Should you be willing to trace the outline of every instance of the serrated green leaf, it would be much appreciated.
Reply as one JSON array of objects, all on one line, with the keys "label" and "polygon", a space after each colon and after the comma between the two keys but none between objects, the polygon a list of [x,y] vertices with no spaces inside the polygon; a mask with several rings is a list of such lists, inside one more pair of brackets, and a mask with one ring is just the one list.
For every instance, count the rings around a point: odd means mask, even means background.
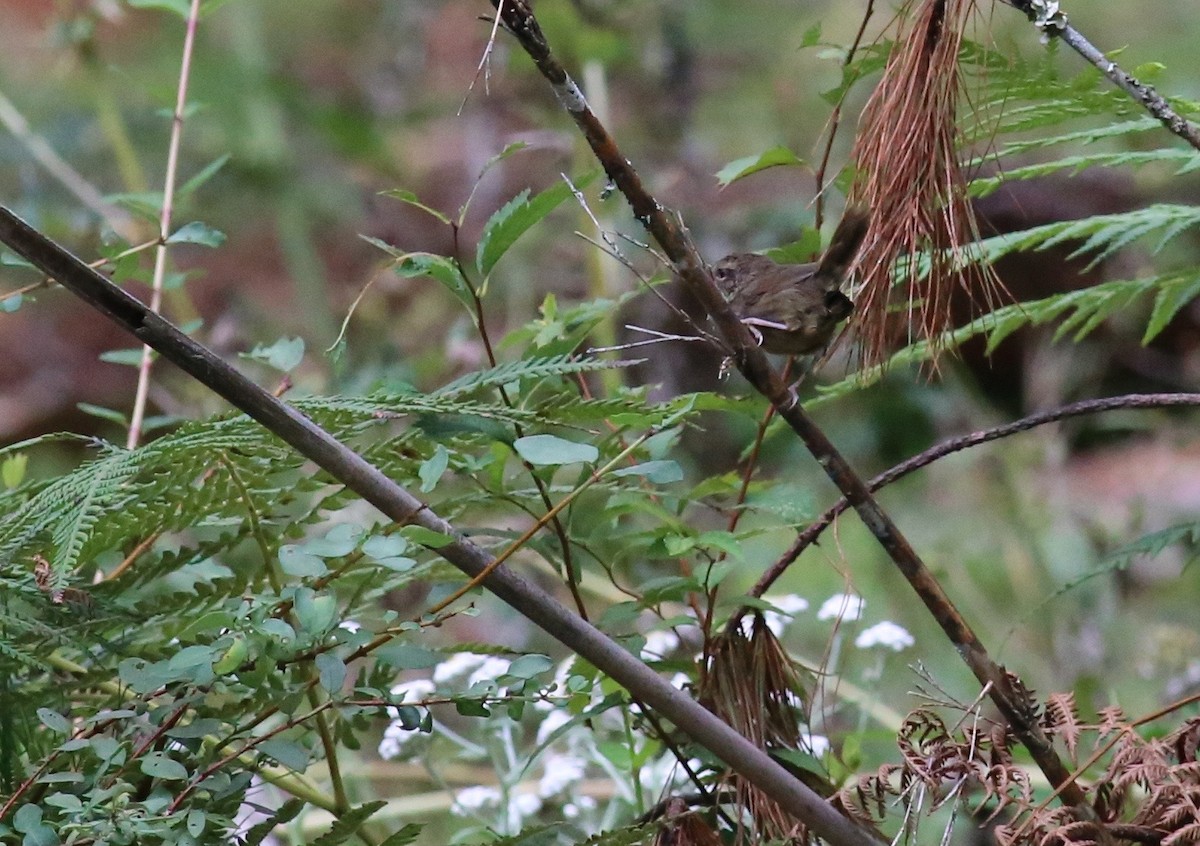
[{"label": "serrated green leaf", "polygon": [[277,826],[286,824],[296,817],[306,806],[305,801],[295,798],[290,798],[276,811],[266,819],[253,826],[245,835],[240,846],[260,846]]},{"label": "serrated green leaf", "polygon": [[201,222],[195,221],[182,226],[168,237],[166,243],[173,244],[188,243],[211,247],[219,247],[227,240],[224,233]]},{"label": "serrated green leaf", "polygon": [[338,819],[331,825],[329,831],[311,841],[311,846],[338,846],[355,836],[356,831],[375,813],[386,805],[386,801],[380,800],[375,800],[353,808],[339,815]]},{"label": "serrated green leaf", "polygon": [[[218,172],[219,172],[230,159],[230,154],[224,154],[203,168],[176,190],[176,198],[186,197],[195,192]],[[206,10],[212,4],[206,3]]]},{"label": "serrated green leaf", "polygon": [[382,841],[378,846],[408,846],[417,840],[424,827],[423,825],[414,823],[407,823],[399,829],[394,832]]},{"label": "serrated green leaf", "polygon": [[395,189],[381,192],[383,196],[391,197],[421,210],[432,216],[444,224],[450,225],[450,218],[441,212],[421,202],[414,192],[406,190]]},{"label": "serrated green leaf", "polygon": [[[500,259],[525,232],[542,220],[572,194],[572,187],[565,182],[557,182],[530,199],[528,189],[515,197],[494,213],[485,226],[477,247],[476,266],[481,276],[487,277]],[[596,172],[574,181],[577,188],[583,188],[595,178]]]},{"label": "serrated green leaf", "polygon": [[406,254],[397,265],[396,270],[400,275],[407,277],[429,276],[440,283],[467,307],[469,313],[474,320],[475,314],[474,305],[475,301],[473,292],[461,273],[457,264],[447,257],[425,253]]},{"label": "serrated green leaf", "polygon": [[1183,307],[1200,295],[1200,272],[1164,282],[1157,292],[1152,313],[1142,338],[1142,345],[1148,344],[1164,329]]},{"label": "serrated green leaf", "polygon": [[769,168],[783,166],[802,166],[806,163],[785,146],[775,146],[756,156],[752,155],[734,160],[718,171],[716,175],[719,187],[723,188],[742,178]]}]

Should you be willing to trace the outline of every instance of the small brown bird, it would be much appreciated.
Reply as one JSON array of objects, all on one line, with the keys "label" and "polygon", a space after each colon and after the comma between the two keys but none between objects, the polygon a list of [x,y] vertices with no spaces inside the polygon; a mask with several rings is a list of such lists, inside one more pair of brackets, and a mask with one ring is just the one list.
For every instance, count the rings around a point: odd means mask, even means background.
[{"label": "small brown bird", "polygon": [[732,309],[760,340],[762,348],[767,352],[786,355],[801,355],[816,352],[829,342],[838,323],[853,311],[853,302],[840,291],[840,286],[866,234],[869,218],[865,210],[853,208],[846,211],[819,262],[799,265],[782,265],[764,256],[746,253],[731,254],[720,260],[713,269],[714,280]]}]

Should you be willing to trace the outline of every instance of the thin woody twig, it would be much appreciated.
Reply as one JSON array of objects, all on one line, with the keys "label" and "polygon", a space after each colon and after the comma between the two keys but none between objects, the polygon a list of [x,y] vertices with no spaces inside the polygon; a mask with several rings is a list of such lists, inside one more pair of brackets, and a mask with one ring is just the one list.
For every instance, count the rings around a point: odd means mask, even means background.
[{"label": "thin woody twig", "polygon": [[[710,315],[733,350],[732,360],[747,381],[770,401],[811,452],[909,582],[982,685],[991,687],[991,697],[1052,786],[1064,786],[1062,797],[1069,805],[1083,805],[1086,797],[1076,784],[1068,784],[1069,772],[1039,725],[1024,686],[995,662],[897,526],[873,498],[867,486],[806,413],[719,292],[695,246],[677,219],[648,192],[636,170],[588,105],[582,92],[552,52],[527,0],[492,0],[505,26],[526,51],[584,137],[612,182],[628,201],[635,217],[645,226],[674,265],[676,273]],[[827,835],[807,817],[803,817],[822,838]]]},{"label": "thin woody twig", "polygon": [[[1118,409],[1139,409],[1190,406],[1200,406],[1200,393],[1168,393],[1164,394],[1134,394],[1078,402],[1029,416],[1013,422],[947,440],[891,468],[868,481],[867,486],[873,493],[909,474],[953,453],[1060,420]],[[788,550],[762,575],[748,595],[760,598],[782,574],[850,505],[844,497],[830,507],[801,532]]]},{"label": "thin woody twig", "polygon": [[1096,47],[1070,23],[1056,0],[1003,0],[1009,5],[1024,13],[1046,37],[1056,37],[1063,41],[1160,122],[1169,131],[1181,138],[1196,149],[1200,151],[1200,128],[1176,112],[1156,90],[1125,71]]},{"label": "thin woody twig", "polygon": [[[159,238],[156,249],[152,279],[151,308],[158,312],[161,307],[166,273],[168,242],[172,220],[175,189],[192,60],[200,11],[200,0],[191,0],[186,26],[176,100],[168,146],[162,205],[160,212]],[[127,448],[134,449],[142,437],[154,355],[150,346],[143,346],[138,372],[138,379],[127,438]]]}]

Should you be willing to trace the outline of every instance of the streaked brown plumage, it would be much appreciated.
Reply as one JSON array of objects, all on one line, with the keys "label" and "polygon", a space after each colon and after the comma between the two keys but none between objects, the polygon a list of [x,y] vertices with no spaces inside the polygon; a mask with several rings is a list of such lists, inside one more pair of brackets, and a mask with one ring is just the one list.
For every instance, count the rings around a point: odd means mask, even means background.
[{"label": "streaked brown plumage", "polygon": [[721,259],[713,268],[714,279],[734,311],[753,332],[761,337],[763,350],[774,354],[799,355],[817,352],[829,342],[837,325],[853,311],[853,302],[840,291],[840,286],[866,234],[868,217],[863,209],[848,209],[834,232],[829,246],[819,262],[800,265],[782,265],[764,256],[746,253],[732,254]]}]

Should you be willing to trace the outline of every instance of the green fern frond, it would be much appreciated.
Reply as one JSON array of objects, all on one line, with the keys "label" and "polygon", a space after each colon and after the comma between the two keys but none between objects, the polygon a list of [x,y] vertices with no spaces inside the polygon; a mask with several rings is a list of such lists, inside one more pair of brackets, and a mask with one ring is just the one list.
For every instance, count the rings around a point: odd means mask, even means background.
[{"label": "green fern frond", "polygon": [[565,376],[630,366],[636,361],[611,361],[592,358],[580,358],[569,355],[546,357],[532,357],[498,365],[493,368],[467,374],[434,391],[432,397],[447,398],[478,390],[503,386],[521,380],[529,379],[540,380],[556,376]]},{"label": "green fern frond", "polygon": [[1200,156],[1191,150],[1173,149],[1158,149],[1147,151],[1108,152],[1085,155],[1075,155],[1046,162],[1007,169],[1000,175],[973,179],[969,187],[969,195],[982,198],[989,195],[1006,183],[1017,180],[1026,180],[1064,171],[1071,171],[1070,175],[1076,175],[1092,167],[1138,167],[1153,164],[1169,163],[1175,166],[1174,175],[1182,175],[1200,168]]},{"label": "green fern frond", "polygon": [[1173,204],[1156,204],[1141,209],[1108,215],[1097,215],[1081,219],[1051,223],[1014,233],[1005,234],[982,240],[977,246],[983,261],[993,262],[1014,252],[1044,249],[1067,242],[1084,241],[1071,254],[1071,258],[1092,255],[1091,267],[1132,242],[1156,234],[1161,236],[1153,248],[1156,253],[1169,241],[1188,228],[1200,226],[1200,206]]},{"label": "green fern frond", "polygon": [[[1148,344],[1186,304],[1200,294],[1200,267],[1185,271],[1136,280],[1119,280],[1034,301],[1014,304],[1000,308],[946,334],[938,343],[942,348],[958,346],[977,336],[986,336],[989,355],[1006,337],[1024,326],[1045,324],[1061,318],[1065,318],[1054,334],[1056,340],[1072,333],[1075,341],[1083,339],[1107,319],[1150,294],[1154,294],[1154,303],[1141,341]],[[878,382],[889,369],[923,364],[932,358],[931,344],[921,340],[895,353],[886,364],[866,369],[830,386],[820,388],[817,396],[805,402],[805,407],[815,407]]]}]

